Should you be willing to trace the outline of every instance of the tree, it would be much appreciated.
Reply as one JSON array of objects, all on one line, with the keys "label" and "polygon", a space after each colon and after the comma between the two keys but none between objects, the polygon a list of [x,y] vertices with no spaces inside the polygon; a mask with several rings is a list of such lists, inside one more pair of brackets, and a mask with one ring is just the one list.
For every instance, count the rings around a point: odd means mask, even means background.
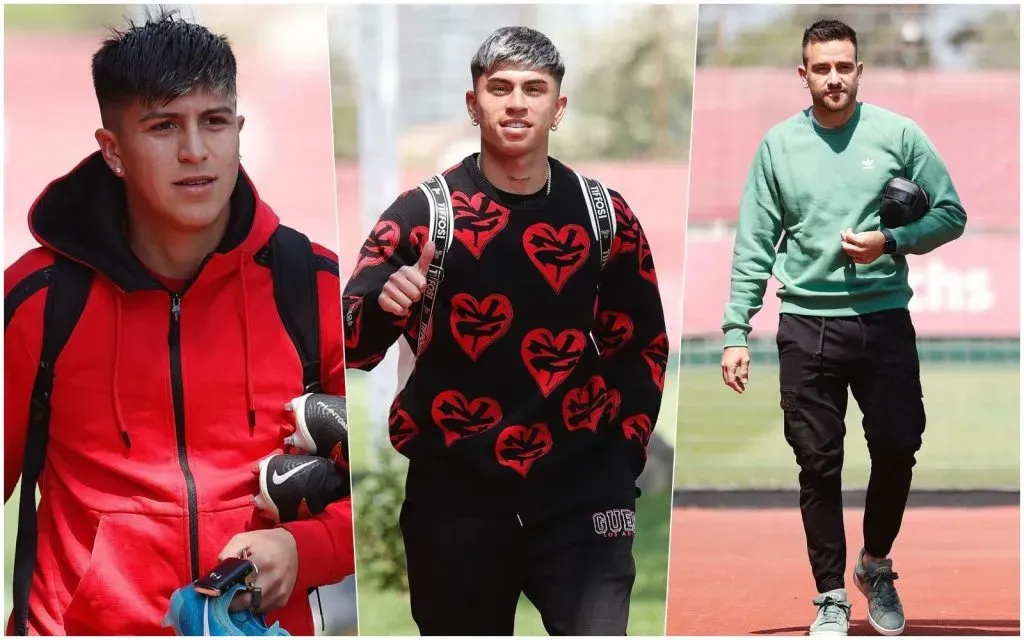
[{"label": "tree", "polygon": [[610,31],[590,34],[584,42],[588,63],[573,91],[573,113],[564,122],[560,135],[552,137],[552,154],[569,160],[599,158],[606,160],[668,159],[685,160],[689,146],[694,50],[693,42],[695,27],[693,6],[655,5],[637,9],[625,23],[619,23]]},{"label": "tree", "polygon": [[69,31],[92,31],[101,30],[114,26],[122,26],[124,16],[128,15],[130,9],[124,5],[104,5],[72,4],[63,5],[43,4],[27,4],[4,6],[4,21],[6,30]]},{"label": "tree", "polygon": [[948,42],[958,50],[969,54],[975,67],[987,69],[1019,69],[1020,27],[1020,9],[1016,5],[991,11],[979,20],[965,24],[949,37]]},{"label": "tree", "polygon": [[358,157],[358,112],[356,79],[353,74],[351,61],[340,53],[332,51],[330,67],[334,145],[335,160],[355,161]]},{"label": "tree", "polygon": [[919,42],[905,42],[903,28],[912,23],[924,25],[930,7],[926,5],[830,5],[828,12],[815,5],[795,5],[788,11],[763,25],[742,30],[728,43],[725,39],[725,22],[738,7],[724,5],[715,8],[709,20],[700,25],[701,44],[697,64],[712,66],[737,67],[791,67],[801,64],[801,44],[804,30],[815,21],[822,19],[838,19],[850,25],[858,33],[858,58],[870,67],[930,67],[933,61],[931,36],[921,29]]}]

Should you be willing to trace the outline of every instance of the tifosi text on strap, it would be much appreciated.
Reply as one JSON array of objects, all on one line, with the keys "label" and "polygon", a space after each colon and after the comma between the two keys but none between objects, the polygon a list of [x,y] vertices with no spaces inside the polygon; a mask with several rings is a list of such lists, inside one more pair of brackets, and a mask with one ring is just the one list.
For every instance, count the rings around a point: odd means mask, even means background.
[{"label": "tifosi text on strap", "polygon": [[424,294],[417,337],[417,355],[421,352],[426,338],[431,314],[436,298],[438,287],[444,275],[443,266],[444,259],[451,242],[452,232],[452,208],[449,190],[443,176],[438,175],[430,178],[419,186],[427,197],[430,211],[431,236],[435,244],[435,256],[428,269],[426,286]]},{"label": "tifosi text on strap", "polygon": [[608,262],[612,245],[612,240],[615,234],[615,218],[612,212],[611,198],[609,193],[602,183],[578,174],[582,188],[584,192],[593,230],[601,248],[601,261],[602,267]]}]

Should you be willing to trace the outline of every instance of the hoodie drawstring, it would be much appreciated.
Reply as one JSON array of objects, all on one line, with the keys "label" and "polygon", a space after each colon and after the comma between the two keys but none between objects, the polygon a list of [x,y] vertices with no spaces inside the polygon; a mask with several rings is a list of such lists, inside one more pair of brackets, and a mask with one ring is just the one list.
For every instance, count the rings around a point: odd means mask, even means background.
[{"label": "hoodie drawstring", "polygon": [[242,299],[243,338],[244,360],[246,383],[246,399],[247,417],[251,434],[255,429],[256,415],[251,370],[251,360],[250,331],[248,315],[248,305],[245,272],[246,256],[245,252],[239,252],[240,258],[240,272]]},{"label": "hoodie drawstring", "polygon": [[[119,368],[122,338],[122,307],[121,298],[115,294],[115,337],[112,379],[112,395],[115,424],[119,432],[120,437],[126,448],[131,449],[132,445],[121,406],[119,395]],[[251,352],[250,329],[248,314],[248,301],[246,283],[244,275],[245,255],[240,253],[242,302],[243,340],[245,375],[247,420],[251,432],[255,429],[256,417],[251,369]]]},{"label": "hoodie drawstring", "polygon": [[112,381],[113,406],[116,426],[118,428],[120,437],[126,448],[130,450],[132,445],[123,415],[119,398],[119,363],[121,350],[122,312],[121,297],[115,292],[115,336]]}]

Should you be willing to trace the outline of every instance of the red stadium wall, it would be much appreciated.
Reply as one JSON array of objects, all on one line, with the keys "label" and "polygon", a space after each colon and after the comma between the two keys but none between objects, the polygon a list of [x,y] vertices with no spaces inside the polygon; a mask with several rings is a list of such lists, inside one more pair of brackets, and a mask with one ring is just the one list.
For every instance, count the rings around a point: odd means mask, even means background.
[{"label": "red stadium wall", "polygon": [[[969,213],[968,235],[927,258],[914,261],[914,277],[920,279],[915,309],[922,335],[1017,335],[1019,331],[1019,77],[1015,74],[991,73],[949,74],[867,70],[860,97],[911,115],[924,127],[946,159]],[[733,221],[751,155],[768,127],[804,106],[805,99],[792,71],[781,70],[700,70],[697,75],[693,141],[693,194],[688,194],[688,166],[662,163],[588,164],[576,166],[623,193],[641,221],[652,245],[673,344],[682,333],[716,335],[727,293],[731,241],[694,240],[688,248],[685,318],[681,329],[686,206],[690,197],[690,224]],[[261,192],[285,221],[340,252],[343,274],[349,273],[366,232],[357,167],[351,164],[332,166],[328,108],[329,90],[326,65],[286,65],[256,49],[239,49],[241,107],[249,116],[243,136],[243,165],[252,173]],[[81,157],[96,148],[92,135],[99,122],[88,65],[96,39],[9,34],[6,44],[4,243],[6,265],[35,244],[24,223],[28,207],[49,181],[73,167]],[[776,304],[772,294],[755,322],[759,332],[771,330]],[[411,188],[431,170],[406,170],[400,180],[400,189]],[[1010,230],[1010,234],[976,235],[979,228]]]},{"label": "red stadium wall", "polygon": [[[865,70],[858,98],[911,117],[924,129],[946,162],[968,214],[967,232],[962,238],[926,256],[910,256],[911,283],[916,293],[911,307],[920,337],[1015,337],[1019,335],[1020,282],[1019,278],[1020,178],[1020,80],[1018,72],[972,72],[908,71],[870,68]],[[807,96],[793,69],[701,69],[696,75],[689,226],[734,225],[740,198],[754,153],[768,128],[807,106]],[[699,240],[689,235],[683,328],[685,335],[721,336],[720,325],[728,295],[732,240]],[[776,281],[771,280],[764,307],[753,321],[755,336],[772,337],[777,323]]]},{"label": "red stadium wall", "polygon": [[[1018,229],[1020,224],[1020,80],[1018,72],[983,72],[955,73],[935,71],[910,72],[869,68],[864,71],[858,98],[910,117],[922,127],[945,161],[969,216],[969,229]],[[755,150],[770,127],[808,105],[807,91],[801,87],[795,70],[761,69],[701,69],[696,76],[693,126],[690,224],[736,219],[738,204]]]},{"label": "red stadium wall", "polygon": [[[910,256],[910,283],[914,291],[911,307],[918,335],[922,337],[1017,337],[1020,325],[1019,308],[1020,292],[1019,241],[1016,236],[983,235],[959,239],[926,256]],[[683,325],[685,336],[721,336],[720,326],[729,291],[729,282],[733,239],[715,240],[690,239],[687,248],[688,256]],[[769,283],[764,307],[753,319],[753,338],[773,338],[776,329],[779,303],[776,294],[777,284],[773,278]]]},{"label": "red stadium wall", "polygon": [[[250,173],[260,194],[285,223],[297,228],[336,252],[337,242],[329,71],[325,47],[319,62],[291,61],[256,43],[234,44],[238,64],[239,112],[247,117],[241,137],[242,166]],[[36,244],[27,228],[27,212],[47,183],[73,169],[82,158],[98,149],[93,135],[100,123],[90,71],[91,57],[101,37],[8,33],[5,44],[4,256],[6,266]]]},{"label": "red stadium wall", "polygon": [[[332,152],[328,66],[326,56],[317,64],[287,62],[270,50],[249,42],[235,45],[239,66],[239,111],[248,117],[242,135],[242,164],[252,176],[262,196],[285,222],[340,253],[342,274],[350,273],[365,234],[358,169],[354,164],[335,166]],[[36,245],[26,226],[28,208],[49,182],[70,170],[86,155],[97,149],[93,134],[100,125],[89,66],[100,36],[10,33],[5,44],[5,87],[4,248],[5,266]],[[646,229],[659,273],[670,334],[674,343],[680,335],[680,324],[687,172],[686,164],[587,164],[575,166],[623,193]],[[406,171],[400,181],[400,189],[411,188],[431,172],[426,169]]]}]

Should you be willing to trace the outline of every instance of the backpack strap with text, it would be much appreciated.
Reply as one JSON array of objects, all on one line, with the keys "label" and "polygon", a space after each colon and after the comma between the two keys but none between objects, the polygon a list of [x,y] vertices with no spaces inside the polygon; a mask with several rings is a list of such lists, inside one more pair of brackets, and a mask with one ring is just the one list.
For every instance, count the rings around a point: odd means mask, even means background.
[{"label": "backpack strap with text", "polygon": [[607,188],[600,182],[577,173],[581,188],[584,194],[593,230],[601,248],[601,264],[602,268],[607,264],[616,232],[616,219],[612,204],[611,196]]},{"label": "backpack strap with text", "polygon": [[448,250],[451,246],[454,235],[454,222],[450,190],[443,175],[438,174],[423,182],[419,187],[427,197],[429,209],[429,239],[435,243],[435,254],[426,274],[427,282],[423,297],[417,339],[416,355],[420,355],[426,337],[430,319],[436,299],[438,288],[444,277],[443,263]]}]

